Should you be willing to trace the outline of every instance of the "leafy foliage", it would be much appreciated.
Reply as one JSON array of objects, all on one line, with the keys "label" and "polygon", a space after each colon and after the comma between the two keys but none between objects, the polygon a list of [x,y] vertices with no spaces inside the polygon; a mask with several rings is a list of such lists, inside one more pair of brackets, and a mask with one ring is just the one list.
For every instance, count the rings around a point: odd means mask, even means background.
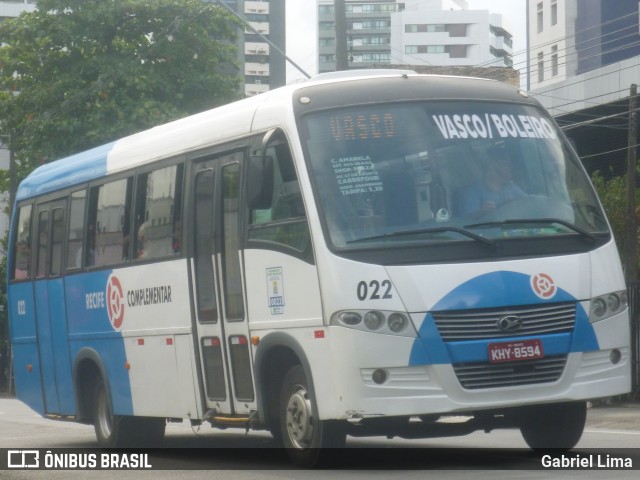
[{"label": "leafy foliage", "polygon": [[232,69],[236,56],[235,40],[237,23],[223,8],[197,0],[40,0],[36,11],[1,23],[0,28],[0,116],[3,134],[11,134],[11,142],[20,179],[40,163],[98,145],[140,130],[237,99],[239,82]]},{"label": "leafy foliage", "polygon": [[[625,257],[626,252],[625,245],[627,213],[627,176],[607,178],[597,171],[592,174],[592,181],[602,203],[612,228],[619,252],[624,264],[626,264]],[[636,206],[640,204],[640,196],[636,189]],[[638,216],[638,207],[636,207],[636,219]]]},{"label": "leafy foliage", "polygon": [[[36,11],[0,23],[0,129],[5,145],[8,135],[15,160],[17,182],[43,162],[52,160],[108,142],[120,137],[238,99],[239,79],[235,74],[237,22],[224,8],[197,0],[39,0]],[[0,263],[0,303],[4,305],[6,257]],[[8,171],[0,171],[0,190],[9,190]],[[0,348],[3,344],[5,314],[0,313]]]}]

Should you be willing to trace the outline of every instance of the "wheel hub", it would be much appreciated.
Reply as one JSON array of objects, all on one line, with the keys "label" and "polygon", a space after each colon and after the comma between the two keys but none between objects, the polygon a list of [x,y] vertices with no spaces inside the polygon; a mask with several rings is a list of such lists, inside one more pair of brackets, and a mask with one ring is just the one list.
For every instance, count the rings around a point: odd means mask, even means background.
[{"label": "wheel hub", "polygon": [[286,422],[288,435],[294,447],[303,449],[310,447],[313,436],[314,425],[311,400],[307,391],[302,385],[297,385],[295,389],[290,396],[287,404],[286,415]]}]

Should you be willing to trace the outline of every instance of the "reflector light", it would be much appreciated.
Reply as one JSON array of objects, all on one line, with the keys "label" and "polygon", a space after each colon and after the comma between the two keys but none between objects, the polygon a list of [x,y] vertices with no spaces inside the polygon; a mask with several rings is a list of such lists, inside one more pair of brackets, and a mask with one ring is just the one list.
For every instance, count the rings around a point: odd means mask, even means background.
[{"label": "reflector light", "polygon": [[166,338],[166,345],[170,345],[169,346],[173,345],[173,338]]},{"label": "reflector light", "polygon": [[323,330],[316,330],[318,331],[314,331],[314,338],[319,339],[325,338],[325,334]]},{"label": "reflector light", "polygon": [[214,337],[215,338],[204,338],[203,341],[203,346],[206,347],[219,347],[220,345],[220,341],[219,339]]},{"label": "reflector light", "polygon": [[145,344],[145,340],[142,338],[141,338],[137,340],[137,345],[142,346]]}]

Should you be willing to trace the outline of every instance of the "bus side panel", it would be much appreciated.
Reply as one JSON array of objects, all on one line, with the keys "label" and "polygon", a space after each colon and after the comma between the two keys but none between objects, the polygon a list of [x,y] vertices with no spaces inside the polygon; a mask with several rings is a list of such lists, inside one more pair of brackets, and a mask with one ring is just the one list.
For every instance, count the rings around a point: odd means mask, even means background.
[{"label": "bus side panel", "polygon": [[[100,360],[106,376],[105,380],[109,387],[114,413],[120,415],[133,415],[133,410],[130,381],[127,366],[127,357],[122,333],[112,325],[109,315],[106,287],[112,270],[105,270],[90,273],[67,276],[65,284],[66,292],[68,320],[70,357],[74,361],[82,349],[89,349],[94,351]],[[122,297],[119,293],[113,293],[113,302],[121,305]]]},{"label": "bus side panel", "polygon": [[64,280],[60,279],[57,279],[48,281],[48,290],[49,298],[54,299],[58,299],[49,304],[49,310],[54,360],[54,366],[59,405],[59,413],[63,415],[74,415],[76,411],[75,398],[73,389],[72,374],[69,352],[66,311],[66,303],[59,300],[64,298]]},{"label": "bus side panel", "polygon": [[191,366],[191,359],[193,342],[188,282],[187,262],[183,259],[138,265],[134,267],[113,270],[108,282],[117,282],[122,292],[122,313],[120,326],[129,367],[128,374],[134,415],[185,418],[194,415],[198,408],[194,394],[193,372]]},{"label": "bus side panel", "polygon": [[46,413],[59,413],[59,405],[56,384],[56,378],[54,366],[53,335],[50,318],[49,305],[48,284],[47,280],[41,280],[34,283],[36,303],[36,315],[38,346],[40,354],[43,387],[45,396],[45,407]]},{"label": "bus side panel", "polygon": [[33,287],[31,283],[18,283],[9,286],[9,312],[13,359],[13,366],[17,398],[42,415],[44,411],[44,406],[39,355],[37,343],[35,317],[35,306],[33,298]]}]

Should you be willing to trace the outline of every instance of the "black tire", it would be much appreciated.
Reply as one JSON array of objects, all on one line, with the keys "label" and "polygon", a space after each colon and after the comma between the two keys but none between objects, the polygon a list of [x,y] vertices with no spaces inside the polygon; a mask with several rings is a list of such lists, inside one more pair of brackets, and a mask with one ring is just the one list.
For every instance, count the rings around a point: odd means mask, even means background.
[{"label": "black tire", "polygon": [[345,429],[341,422],[335,421],[319,421],[318,416],[317,404],[309,387],[309,383],[304,371],[300,365],[296,365],[289,370],[284,379],[280,396],[279,411],[279,417],[282,441],[292,462],[296,465],[302,467],[313,467],[324,461],[328,455],[327,448],[344,448],[346,439]]},{"label": "black tire", "polygon": [[524,408],[521,412],[520,421],[520,430],[528,446],[535,450],[558,449],[569,450],[576,446],[582,435],[586,420],[586,402],[569,402],[565,403],[532,406]]},{"label": "black tire", "polygon": [[107,448],[121,448],[134,447],[138,448],[151,447],[156,447],[160,445],[165,433],[166,422],[165,418],[122,416],[113,414],[109,392],[104,382],[100,381],[96,384],[94,400],[94,428],[99,446]]}]

